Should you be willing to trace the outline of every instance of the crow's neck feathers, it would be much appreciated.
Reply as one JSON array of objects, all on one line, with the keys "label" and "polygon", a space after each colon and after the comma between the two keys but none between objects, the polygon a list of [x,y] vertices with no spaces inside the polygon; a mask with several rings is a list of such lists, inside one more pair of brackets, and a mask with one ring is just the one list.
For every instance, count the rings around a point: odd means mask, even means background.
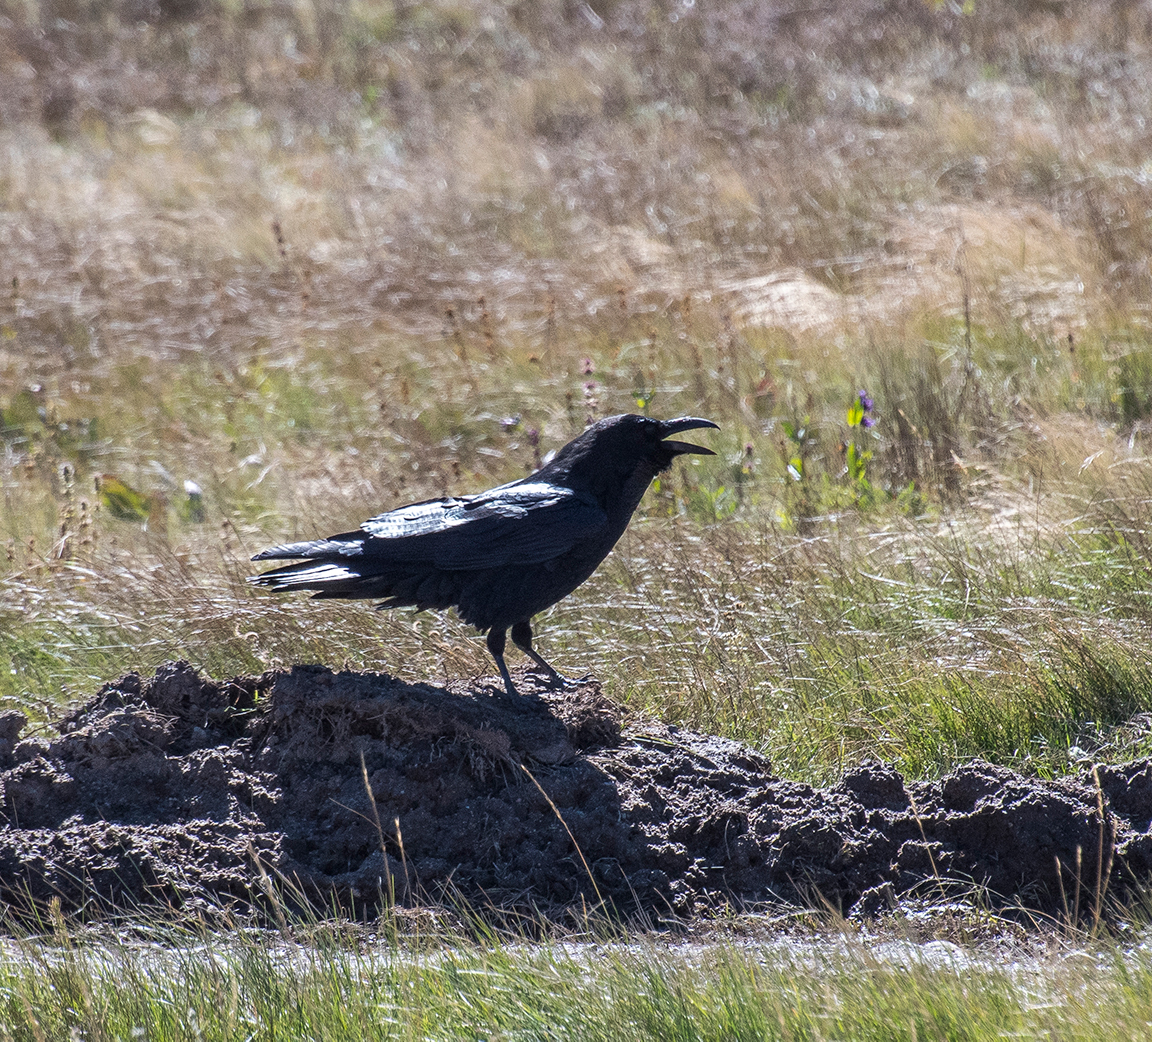
[{"label": "crow's neck feathers", "polygon": [[594,499],[613,522],[627,522],[654,477],[669,466],[677,453],[661,441],[662,432],[658,423],[642,417],[625,416],[602,421],[563,448],[556,457],[524,481],[552,483],[568,488],[579,495]]}]

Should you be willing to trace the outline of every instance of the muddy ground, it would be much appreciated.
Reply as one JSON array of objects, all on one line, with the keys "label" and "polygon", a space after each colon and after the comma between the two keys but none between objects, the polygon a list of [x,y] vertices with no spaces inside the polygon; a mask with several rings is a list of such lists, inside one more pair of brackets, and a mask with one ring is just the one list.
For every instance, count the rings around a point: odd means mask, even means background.
[{"label": "muddy ground", "polygon": [[1152,871],[1152,762],[1135,762],[1073,779],[1046,783],[985,763],[971,763],[934,782],[907,783],[887,765],[864,765],[826,789],[775,778],[765,758],[731,741],[653,724],[622,729],[620,713],[593,682],[560,692],[521,672],[517,684],[532,696],[512,703],[495,681],[465,686],[407,685],[383,674],[335,673],[315,665],[215,682],[182,663],[169,663],[149,679],[128,673],[44,733],[30,734],[21,713],[0,713],[0,897],[20,908],[59,898],[64,908],[252,908],[273,884],[285,900],[370,916],[388,898],[411,905],[466,900],[473,908],[555,914],[602,901],[622,912],[684,919],[718,906],[826,900],[854,914],[877,913],[902,897],[972,894],[977,883],[987,901],[1062,915],[1065,901],[1091,914],[1099,859],[1112,896]]}]

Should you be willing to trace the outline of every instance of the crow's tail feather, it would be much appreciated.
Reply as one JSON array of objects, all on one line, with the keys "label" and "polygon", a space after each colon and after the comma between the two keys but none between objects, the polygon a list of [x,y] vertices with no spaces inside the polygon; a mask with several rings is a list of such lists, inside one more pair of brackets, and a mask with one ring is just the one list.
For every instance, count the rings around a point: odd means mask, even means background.
[{"label": "crow's tail feather", "polygon": [[363,554],[366,536],[362,531],[321,539],[304,541],[274,546],[253,556],[252,561],[283,559],[296,559],[303,558],[338,561],[355,559]]},{"label": "crow's tail feather", "polygon": [[370,597],[378,595],[374,589],[364,590],[365,576],[355,568],[338,562],[324,561],[302,561],[249,577],[247,582],[279,591],[308,590],[315,591],[314,596],[325,597]]},{"label": "crow's tail feather", "polygon": [[460,577],[427,564],[393,561],[378,555],[367,558],[363,556],[364,535],[350,534],[333,538],[275,546],[255,556],[252,560],[298,559],[291,563],[248,578],[248,582],[282,592],[311,591],[315,599],[381,599],[380,608],[402,606],[443,609],[455,604],[460,594]]}]

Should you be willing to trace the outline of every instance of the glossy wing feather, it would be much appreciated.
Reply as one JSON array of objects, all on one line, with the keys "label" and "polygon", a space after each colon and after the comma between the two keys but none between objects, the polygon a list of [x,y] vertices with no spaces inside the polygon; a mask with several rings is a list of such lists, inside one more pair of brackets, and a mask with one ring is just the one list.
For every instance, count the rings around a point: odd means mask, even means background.
[{"label": "glossy wing feather", "polygon": [[362,553],[364,560],[403,563],[425,562],[439,569],[463,571],[542,563],[565,553],[580,541],[596,538],[608,525],[607,515],[596,503],[555,485],[527,483],[499,488],[474,497],[430,501],[377,516],[361,525],[366,536]]}]

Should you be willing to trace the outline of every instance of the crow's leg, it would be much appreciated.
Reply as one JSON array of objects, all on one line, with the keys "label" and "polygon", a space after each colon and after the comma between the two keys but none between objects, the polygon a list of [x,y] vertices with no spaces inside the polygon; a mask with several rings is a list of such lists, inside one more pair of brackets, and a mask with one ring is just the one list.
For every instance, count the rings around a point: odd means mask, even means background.
[{"label": "crow's leg", "polygon": [[513,697],[518,697],[518,692],[514,686],[504,659],[504,652],[506,645],[506,630],[494,627],[488,633],[486,643],[488,649],[495,661],[503,678],[507,693]]},{"label": "crow's leg", "polygon": [[545,671],[553,682],[560,686],[568,686],[572,683],[545,660],[532,648],[532,630],[529,621],[522,621],[514,624],[511,628],[511,636],[513,643],[534,661],[541,669]]}]

